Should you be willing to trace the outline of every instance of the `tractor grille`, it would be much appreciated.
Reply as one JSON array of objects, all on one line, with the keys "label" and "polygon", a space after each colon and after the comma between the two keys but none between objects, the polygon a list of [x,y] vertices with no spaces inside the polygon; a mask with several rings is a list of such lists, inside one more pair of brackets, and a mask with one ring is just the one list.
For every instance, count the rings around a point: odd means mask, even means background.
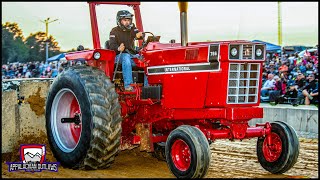
[{"label": "tractor grille", "polygon": [[229,77],[228,88],[227,103],[230,104],[248,104],[257,103],[258,98],[259,82],[259,78],[260,64],[256,63],[230,63],[229,66]]}]

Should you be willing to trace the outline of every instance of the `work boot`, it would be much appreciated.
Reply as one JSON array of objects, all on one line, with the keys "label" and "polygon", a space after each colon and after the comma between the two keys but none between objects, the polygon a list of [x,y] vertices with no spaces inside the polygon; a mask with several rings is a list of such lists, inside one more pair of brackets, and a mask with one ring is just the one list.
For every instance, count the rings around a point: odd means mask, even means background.
[{"label": "work boot", "polygon": [[297,106],[300,104],[296,101],[295,101],[291,103],[291,105],[296,107]]},{"label": "work boot", "polygon": [[277,103],[275,102],[269,102],[270,105],[273,106],[277,105]]}]

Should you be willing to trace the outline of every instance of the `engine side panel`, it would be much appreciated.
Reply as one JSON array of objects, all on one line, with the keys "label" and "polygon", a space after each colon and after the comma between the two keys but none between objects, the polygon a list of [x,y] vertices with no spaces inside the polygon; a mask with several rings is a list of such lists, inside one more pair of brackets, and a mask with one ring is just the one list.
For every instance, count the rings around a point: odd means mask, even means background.
[{"label": "engine side panel", "polygon": [[207,87],[208,73],[181,73],[179,74],[172,74],[164,75],[163,86],[163,106],[166,108],[204,108],[205,96]]}]

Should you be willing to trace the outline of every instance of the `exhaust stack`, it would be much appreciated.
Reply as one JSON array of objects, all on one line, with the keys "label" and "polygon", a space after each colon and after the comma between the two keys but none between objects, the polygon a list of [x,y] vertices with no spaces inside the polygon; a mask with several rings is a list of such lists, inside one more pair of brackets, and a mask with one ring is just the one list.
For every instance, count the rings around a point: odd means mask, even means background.
[{"label": "exhaust stack", "polygon": [[178,4],[180,12],[180,20],[181,36],[181,46],[187,46],[188,41],[187,22],[187,14],[188,2],[178,2]]}]

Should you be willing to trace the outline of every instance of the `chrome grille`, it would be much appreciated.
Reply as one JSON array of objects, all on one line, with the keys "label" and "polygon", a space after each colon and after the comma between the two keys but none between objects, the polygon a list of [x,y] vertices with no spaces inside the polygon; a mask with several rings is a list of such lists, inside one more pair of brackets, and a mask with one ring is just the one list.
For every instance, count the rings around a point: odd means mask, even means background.
[{"label": "chrome grille", "polygon": [[230,63],[229,66],[229,71],[228,90],[227,103],[230,104],[244,104],[257,103],[258,99],[259,77],[260,64],[256,63]]}]

